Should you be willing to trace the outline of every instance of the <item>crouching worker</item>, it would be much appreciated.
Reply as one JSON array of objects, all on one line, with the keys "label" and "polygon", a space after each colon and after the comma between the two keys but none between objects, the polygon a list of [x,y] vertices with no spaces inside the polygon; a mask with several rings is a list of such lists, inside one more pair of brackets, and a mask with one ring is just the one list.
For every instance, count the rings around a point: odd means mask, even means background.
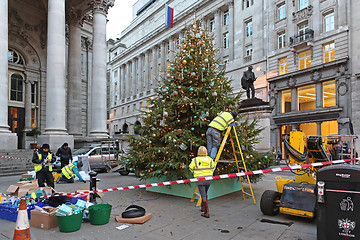
[{"label": "crouching worker", "polygon": [[74,179],[75,175],[79,178],[79,180],[85,183],[87,182],[82,178],[82,177],[79,172],[79,167],[80,169],[83,165],[84,164],[80,161],[81,162],[74,162],[69,164],[62,168],[62,177],[58,178],[57,183],[61,182],[59,181],[70,183],[74,183]]},{"label": "crouching worker", "polygon": [[[212,176],[215,168],[215,164],[213,161],[213,159],[208,156],[207,155],[207,150],[204,146],[200,146],[198,150],[198,155],[197,157],[192,159],[192,161],[189,166],[190,171],[194,173],[194,177],[203,177]],[[209,212],[207,194],[209,188],[211,184],[212,180],[207,180],[203,181],[198,181],[197,183],[200,194],[202,199],[201,206],[201,212],[204,212],[200,215],[207,218],[209,218]]]}]

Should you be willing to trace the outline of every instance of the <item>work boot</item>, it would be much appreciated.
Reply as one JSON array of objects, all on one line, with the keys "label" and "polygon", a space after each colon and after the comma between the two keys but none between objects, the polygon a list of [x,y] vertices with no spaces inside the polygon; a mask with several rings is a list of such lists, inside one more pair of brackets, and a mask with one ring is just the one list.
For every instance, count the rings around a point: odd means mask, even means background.
[{"label": "work boot", "polygon": [[200,215],[207,218],[211,217],[209,215],[208,200],[204,200],[205,208],[205,212]]},{"label": "work boot", "polygon": [[205,203],[203,200],[201,203],[201,212],[205,212],[206,208]]}]

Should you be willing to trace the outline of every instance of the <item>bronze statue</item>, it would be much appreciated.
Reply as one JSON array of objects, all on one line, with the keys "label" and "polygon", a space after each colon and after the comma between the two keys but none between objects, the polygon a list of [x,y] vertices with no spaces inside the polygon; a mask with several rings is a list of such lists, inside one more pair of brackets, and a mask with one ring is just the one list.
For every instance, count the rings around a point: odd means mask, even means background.
[{"label": "bronze statue", "polygon": [[255,92],[254,83],[256,80],[255,74],[252,71],[253,67],[251,66],[249,66],[247,71],[245,71],[241,79],[241,84],[242,88],[246,90],[247,94],[247,98],[250,99],[250,89],[251,91],[251,98],[255,98]]}]

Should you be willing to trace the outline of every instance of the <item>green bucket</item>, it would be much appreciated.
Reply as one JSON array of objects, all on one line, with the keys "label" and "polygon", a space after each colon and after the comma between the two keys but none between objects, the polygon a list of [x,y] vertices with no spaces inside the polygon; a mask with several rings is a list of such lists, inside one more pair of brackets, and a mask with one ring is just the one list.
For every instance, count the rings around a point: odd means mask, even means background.
[{"label": "green bucket", "polygon": [[108,223],[110,218],[110,215],[112,207],[110,204],[97,204],[89,207],[90,223],[94,225],[103,225]]},{"label": "green bucket", "polygon": [[80,212],[80,213],[68,216],[57,216],[58,222],[58,224],[60,232],[73,232],[79,230],[81,227],[83,212]]}]

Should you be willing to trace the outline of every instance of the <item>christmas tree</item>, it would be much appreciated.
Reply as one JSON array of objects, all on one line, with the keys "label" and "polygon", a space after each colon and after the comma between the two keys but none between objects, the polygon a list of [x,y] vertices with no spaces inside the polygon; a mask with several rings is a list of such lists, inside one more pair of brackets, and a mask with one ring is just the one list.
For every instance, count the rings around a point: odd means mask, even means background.
[{"label": "christmas tree", "polygon": [[[197,152],[198,146],[206,146],[206,131],[211,120],[224,111],[236,110],[240,95],[234,96],[232,92],[231,80],[225,77],[225,66],[217,57],[219,49],[214,48],[212,35],[201,27],[198,22],[194,21],[193,25],[187,29],[184,37],[177,42],[175,60],[170,63],[167,75],[157,90],[157,97],[150,99],[150,104],[142,119],[143,126],[136,126],[141,134],[138,138],[130,136],[130,148],[128,158],[129,163],[142,179],[157,178],[165,178],[169,180],[184,179],[191,176],[187,167]],[[258,136],[261,131],[257,126],[255,121],[239,121],[239,116],[236,121],[241,122],[237,127],[239,138],[247,164],[248,170],[254,170],[267,166],[269,160],[263,155],[256,153],[253,149],[253,144],[258,141]],[[235,162],[218,162],[215,174],[232,173],[237,171]],[[234,159],[230,140],[228,140],[220,159]]]}]

